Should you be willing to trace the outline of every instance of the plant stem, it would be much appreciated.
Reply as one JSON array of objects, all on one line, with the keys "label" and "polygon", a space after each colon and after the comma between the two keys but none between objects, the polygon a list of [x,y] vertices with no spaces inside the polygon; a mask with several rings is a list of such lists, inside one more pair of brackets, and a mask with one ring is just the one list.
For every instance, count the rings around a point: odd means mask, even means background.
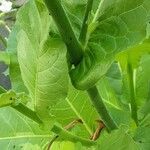
[{"label": "plant stem", "polygon": [[[76,119],[64,127],[65,130],[72,130],[70,129],[75,128],[73,127],[79,123],[82,123],[82,120],[78,119]],[[56,134],[52,139],[49,144],[47,150],[50,150],[51,146],[55,140],[57,140],[58,137],[59,139],[59,135]]]},{"label": "plant stem", "polygon": [[117,126],[111,117],[109,113],[106,108],[105,104],[104,104],[102,99],[101,99],[100,95],[96,86],[93,87],[88,90],[87,91],[95,108],[101,117],[102,120],[106,126],[109,131],[114,130],[112,129],[117,129]]},{"label": "plant stem", "polygon": [[83,21],[81,30],[80,34],[79,39],[83,45],[86,43],[86,38],[87,34],[88,24],[89,15],[91,11],[93,3],[93,0],[88,0],[86,9],[85,14],[85,16]]},{"label": "plant stem", "polygon": [[67,141],[68,139],[73,142],[81,142],[82,145],[88,146],[92,146],[96,144],[96,142],[91,140],[86,139],[73,134],[70,132],[66,130],[61,127],[54,124],[54,125],[51,130],[53,132],[57,134],[57,136],[58,134],[60,138],[63,137],[63,139]]},{"label": "plant stem", "polygon": [[[72,62],[70,63],[77,65],[81,60],[83,56],[83,50],[78,39],[76,39],[75,35],[68,18],[59,0],[45,0],[45,2],[52,16],[55,21],[59,31],[61,35],[63,40],[67,46],[68,47],[68,51],[70,55]],[[93,104],[108,129],[108,130],[112,130],[117,128],[117,127],[109,114],[100,96],[96,87],[93,87],[86,92],[88,92],[92,102],[93,102]],[[80,34],[86,34],[84,30],[84,32]],[[85,16],[90,13],[85,12],[87,13]],[[89,8],[87,8],[88,10],[89,12]],[[88,4],[87,6],[89,7]]]},{"label": "plant stem", "polygon": [[128,63],[128,67],[127,65],[128,69],[128,77],[129,81],[130,95],[131,110],[131,115],[136,124],[137,125],[138,125],[138,121],[137,110],[137,106],[135,96],[134,81],[133,77],[134,79],[134,74],[132,66]]},{"label": "plant stem", "polygon": [[104,0],[101,0],[98,7],[93,19],[92,23],[95,23],[97,20],[100,14],[101,8],[104,2]]},{"label": "plant stem", "polygon": [[[87,91],[92,102],[94,106],[104,122],[104,123],[106,126],[108,130],[112,130],[117,128],[116,124],[115,123],[108,112],[104,103],[103,102],[103,101],[100,96],[100,95],[96,86],[95,86],[91,88],[87,90]],[[86,9],[85,16],[83,21],[80,35],[79,39],[83,45],[84,43],[85,45],[86,40],[88,25],[89,14],[90,14],[92,8],[93,2],[93,0],[88,0]]]},{"label": "plant stem", "polygon": [[35,112],[28,108],[28,107],[21,103],[20,103],[17,105],[11,107],[15,109],[27,117],[36,122],[39,124],[42,124],[42,122]]},{"label": "plant stem", "polygon": [[82,47],[75,35],[72,28],[71,24],[66,14],[64,9],[61,4],[59,0],[45,0],[45,2],[50,12],[50,16],[51,14],[56,24],[61,35],[63,40],[67,46],[69,55],[70,55],[71,59],[71,64],[77,65],[81,60],[83,55],[83,52]]}]

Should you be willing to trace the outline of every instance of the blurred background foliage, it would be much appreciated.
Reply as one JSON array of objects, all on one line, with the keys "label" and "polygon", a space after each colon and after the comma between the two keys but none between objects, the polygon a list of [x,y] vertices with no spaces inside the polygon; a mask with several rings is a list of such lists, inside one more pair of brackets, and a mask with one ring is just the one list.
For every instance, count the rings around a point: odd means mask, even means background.
[{"label": "blurred background foliage", "polygon": [[[0,0],[0,49],[1,53],[6,50],[7,46],[7,41],[9,34],[11,31],[16,19],[16,14],[19,8],[24,4],[26,0]],[[7,65],[4,62],[0,61],[0,86],[4,87],[6,89],[10,89],[10,82],[7,69],[8,69]]]}]

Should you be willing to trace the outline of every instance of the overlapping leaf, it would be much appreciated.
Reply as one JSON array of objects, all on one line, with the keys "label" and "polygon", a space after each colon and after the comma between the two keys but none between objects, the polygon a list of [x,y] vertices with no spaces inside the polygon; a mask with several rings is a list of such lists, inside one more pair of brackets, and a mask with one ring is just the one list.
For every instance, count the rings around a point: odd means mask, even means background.
[{"label": "overlapping leaf", "polygon": [[38,114],[44,121],[49,120],[49,110],[53,105],[57,104],[60,100],[65,98],[67,94],[67,89],[68,77],[67,73],[66,52],[66,48],[64,44],[60,40],[56,39],[48,38],[49,31],[50,19],[49,14],[45,6],[41,3],[37,3],[33,0],[31,0],[22,7],[19,12],[17,16],[17,23],[16,23],[19,28],[19,32],[17,32],[17,47],[18,59],[23,80],[28,90],[34,105],[35,110]]},{"label": "overlapping leaf", "polygon": [[82,21],[83,19],[86,6],[87,0],[81,0],[83,1],[78,0],[74,1],[75,0],[62,0],[62,4],[64,7],[69,19],[70,19],[71,24],[77,37],[79,37],[80,32],[82,24]]},{"label": "overlapping leaf", "polygon": [[98,119],[99,119],[97,114],[95,110],[91,104],[87,94],[85,92],[79,91],[75,89],[71,86],[70,86],[68,95],[66,99],[61,101],[56,105],[50,109],[50,113],[52,118],[54,118],[60,123],[63,125],[65,125],[72,121],[76,119],[81,119],[85,128],[82,128],[86,131],[81,131],[83,132],[79,134],[85,136],[85,135],[83,134],[87,132],[86,136],[91,136],[95,129],[95,124],[96,124],[95,120]]},{"label": "overlapping leaf", "polygon": [[133,86],[135,91],[134,91],[134,95],[137,105],[140,106],[144,103],[147,98],[148,94],[149,75],[148,77],[149,71],[150,71],[148,66],[149,62],[149,57],[148,53],[150,52],[150,44],[148,39],[141,44],[132,48],[129,49],[125,52],[121,53],[117,56],[117,60],[119,63],[121,71],[123,83],[124,95],[126,97],[126,101],[129,102],[130,102],[131,98],[130,96],[133,92],[132,90],[131,92],[130,77],[131,76],[132,76],[132,80],[134,80]]},{"label": "overlapping leaf", "polygon": [[[10,48],[13,53],[11,57],[13,74],[13,80],[19,73],[19,78],[15,79],[16,90],[25,90],[23,83],[24,83],[28,90],[34,104],[36,110],[41,118],[45,120],[54,119],[64,125],[76,119],[82,119],[84,125],[89,134],[92,134],[94,130],[94,120],[98,119],[95,110],[88,100],[86,94],[71,88],[68,96],[66,99],[68,82],[66,58],[66,47],[60,39],[53,39],[58,37],[57,32],[53,32],[56,28],[54,23],[49,16],[48,12],[41,0],[39,0],[36,4],[34,0],[30,0],[19,12],[16,25],[12,33],[12,37],[10,43]],[[94,85],[102,75],[104,75],[112,63],[115,56],[118,52],[136,44],[139,44],[146,36],[146,25],[148,16],[150,16],[149,10],[150,4],[149,0],[117,0],[101,0],[99,7],[94,19],[89,28],[87,40],[88,42],[84,58],[80,64],[72,72],[73,82],[78,89],[86,89]],[[18,113],[14,112],[14,110],[2,109],[0,112],[1,116],[0,131],[1,132],[0,143],[2,145],[2,149],[22,148],[27,149],[42,149],[50,137],[49,133],[43,133],[36,124],[28,120]],[[99,148],[106,150],[110,148],[117,149],[118,147],[122,150],[131,149],[139,150],[139,146],[133,140],[127,132],[123,130],[119,130],[112,132],[114,133],[102,137]],[[128,113],[122,109],[118,103],[116,96],[106,80],[102,80],[100,89],[101,89],[102,96],[111,114],[115,119],[118,124],[125,123],[129,121]],[[79,32],[84,12],[86,1],[74,1],[64,0],[63,4],[69,17],[77,36],[79,36]],[[69,142],[62,146],[62,150],[64,148],[76,149],[77,148],[74,144]],[[134,59],[134,61],[130,63],[135,67],[139,59]],[[85,133],[84,128],[78,131],[80,136]],[[16,53],[17,48],[20,67],[19,69]],[[21,81],[20,73],[20,68],[23,81]],[[83,150],[83,148],[79,143],[79,147]],[[49,30],[51,37],[48,38]],[[145,133],[150,130],[144,130]],[[142,78],[146,78],[144,74]],[[145,84],[145,80],[141,82]],[[19,85],[16,81],[20,81]],[[144,133],[142,129],[140,133]],[[86,133],[85,135],[87,139],[88,138]],[[8,128],[6,131],[4,127]]]},{"label": "overlapping leaf", "polygon": [[[132,1],[124,0],[101,0],[98,9],[90,26],[89,25],[89,29],[87,38],[88,42],[85,54],[83,59],[79,65],[74,69],[72,70],[71,74],[72,82],[76,88],[84,90],[89,88],[93,86],[101,77],[101,76],[105,74],[112,63],[115,55],[119,52],[135,45],[138,44],[145,39],[146,35],[146,30],[149,17],[150,13],[150,2],[147,0],[130,0]],[[138,20],[137,18],[138,15]]]},{"label": "overlapping leaf", "polygon": [[98,87],[103,100],[105,103],[110,114],[113,118],[114,120],[118,125],[119,126],[121,124],[125,124],[129,125],[131,122],[130,114],[129,112],[129,108],[124,106],[123,102],[118,99],[117,95],[114,90],[111,86],[109,82],[108,77],[103,77],[98,83],[97,85]]},{"label": "overlapping leaf", "polygon": [[99,149],[108,150],[111,148],[113,150],[115,150],[119,148],[119,150],[129,150],[127,149],[136,150],[140,150],[140,147],[138,145],[138,143],[137,143],[133,140],[131,136],[127,130],[128,129],[124,129],[124,127],[121,127],[121,128],[115,131],[114,131],[110,134],[105,133],[101,136],[101,140],[99,142],[100,145],[98,146],[97,150]]}]

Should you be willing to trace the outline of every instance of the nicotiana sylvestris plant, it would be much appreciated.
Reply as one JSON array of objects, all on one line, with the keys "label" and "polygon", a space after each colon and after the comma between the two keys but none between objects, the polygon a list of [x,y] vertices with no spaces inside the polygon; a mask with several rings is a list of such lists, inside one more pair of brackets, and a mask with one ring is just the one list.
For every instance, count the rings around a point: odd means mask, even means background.
[{"label": "nicotiana sylvestris plant", "polygon": [[24,149],[81,150],[92,149],[97,150],[101,149],[106,150],[150,150],[150,118],[149,75],[150,71],[149,67],[150,61],[149,53],[150,49],[149,31],[150,11],[150,0],[28,0],[18,11],[15,24],[10,34],[7,44],[7,51],[0,54],[0,60],[6,63],[9,67],[9,74],[11,82],[11,89],[7,90],[2,87],[0,89],[0,145],[1,149]]}]

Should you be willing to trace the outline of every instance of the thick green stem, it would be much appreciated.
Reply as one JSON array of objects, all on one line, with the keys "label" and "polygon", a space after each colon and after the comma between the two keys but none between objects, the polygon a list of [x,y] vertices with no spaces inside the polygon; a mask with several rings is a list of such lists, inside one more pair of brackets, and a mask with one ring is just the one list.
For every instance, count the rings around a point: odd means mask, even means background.
[{"label": "thick green stem", "polygon": [[89,15],[92,9],[93,1],[94,0],[88,0],[86,9],[85,14],[85,16],[83,21],[81,30],[79,39],[83,45],[86,43],[86,39],[88,26]]},{"label": "thick green stem", "polygon": [[17,104],[19,105],[15,105],[11,107],[15,109],[27,117],[36,122],[39,124],[42,124],[42,122],[35,112],[28,108],[28,107],[21,103]]},{"label": "thick green stem", "polygon": [[[64,10],[59,0],[45,0],[45,2],[52,16],[55,21],[61,35],[63,40],[67,46],[68,47],[68,51],[70,55],[72,62],[70,63],[77,65],[81,60],[83,56],[83,50],[77,38],[76,38],[70,23]],[[88,90],[89,95],[94,106],[98,112],[102,119],[109,131],[117,128],[116,124],[114,122],[108,112],[100,96],[96,87],[95,87]],[[86,14],[85,15],[85,19],[83,20],[88,20],[86,19],[89,12]],[[79,35],[84,34],[85,34],[83,37],[87,34],[83,32]],[[91,9],[87,8],[88,11]],[[84,23],[86,21],[83,21],[83,25]],[[88,4],[87,6],[89,7]]]},{"label": "thick green stem", "polygon": [[134,81],[134,73],[131,65],[129,63],[128,66],[128,77],[129,81],[130,95],[131,110],[131,115],[136,124],[137,125],[138,125],[138,121],[137,110],[137,106],[135,96]]},{"label": "thick green stem", "polygon": [[50,16],[51,14],[53,18],[63,39],[63,40],[67,46],[69,54],[71,58],[71,63],[76,65],[81,61],[83,54],[82,47],[78,40],[77,39],[74,33],[70,22],[59,0],[45,0],[45,2],[50,12]]},{"label": "thick green stem", "polygon": [[111,117],[102,99],[101,98],[99,93],[96,87],[97,86],[95,86],[91,88],[87,91],[95,108],[101,117],[102,120],[106,126],[109,131],[114,130],[112,129],[117,129],[117,126]]}]

